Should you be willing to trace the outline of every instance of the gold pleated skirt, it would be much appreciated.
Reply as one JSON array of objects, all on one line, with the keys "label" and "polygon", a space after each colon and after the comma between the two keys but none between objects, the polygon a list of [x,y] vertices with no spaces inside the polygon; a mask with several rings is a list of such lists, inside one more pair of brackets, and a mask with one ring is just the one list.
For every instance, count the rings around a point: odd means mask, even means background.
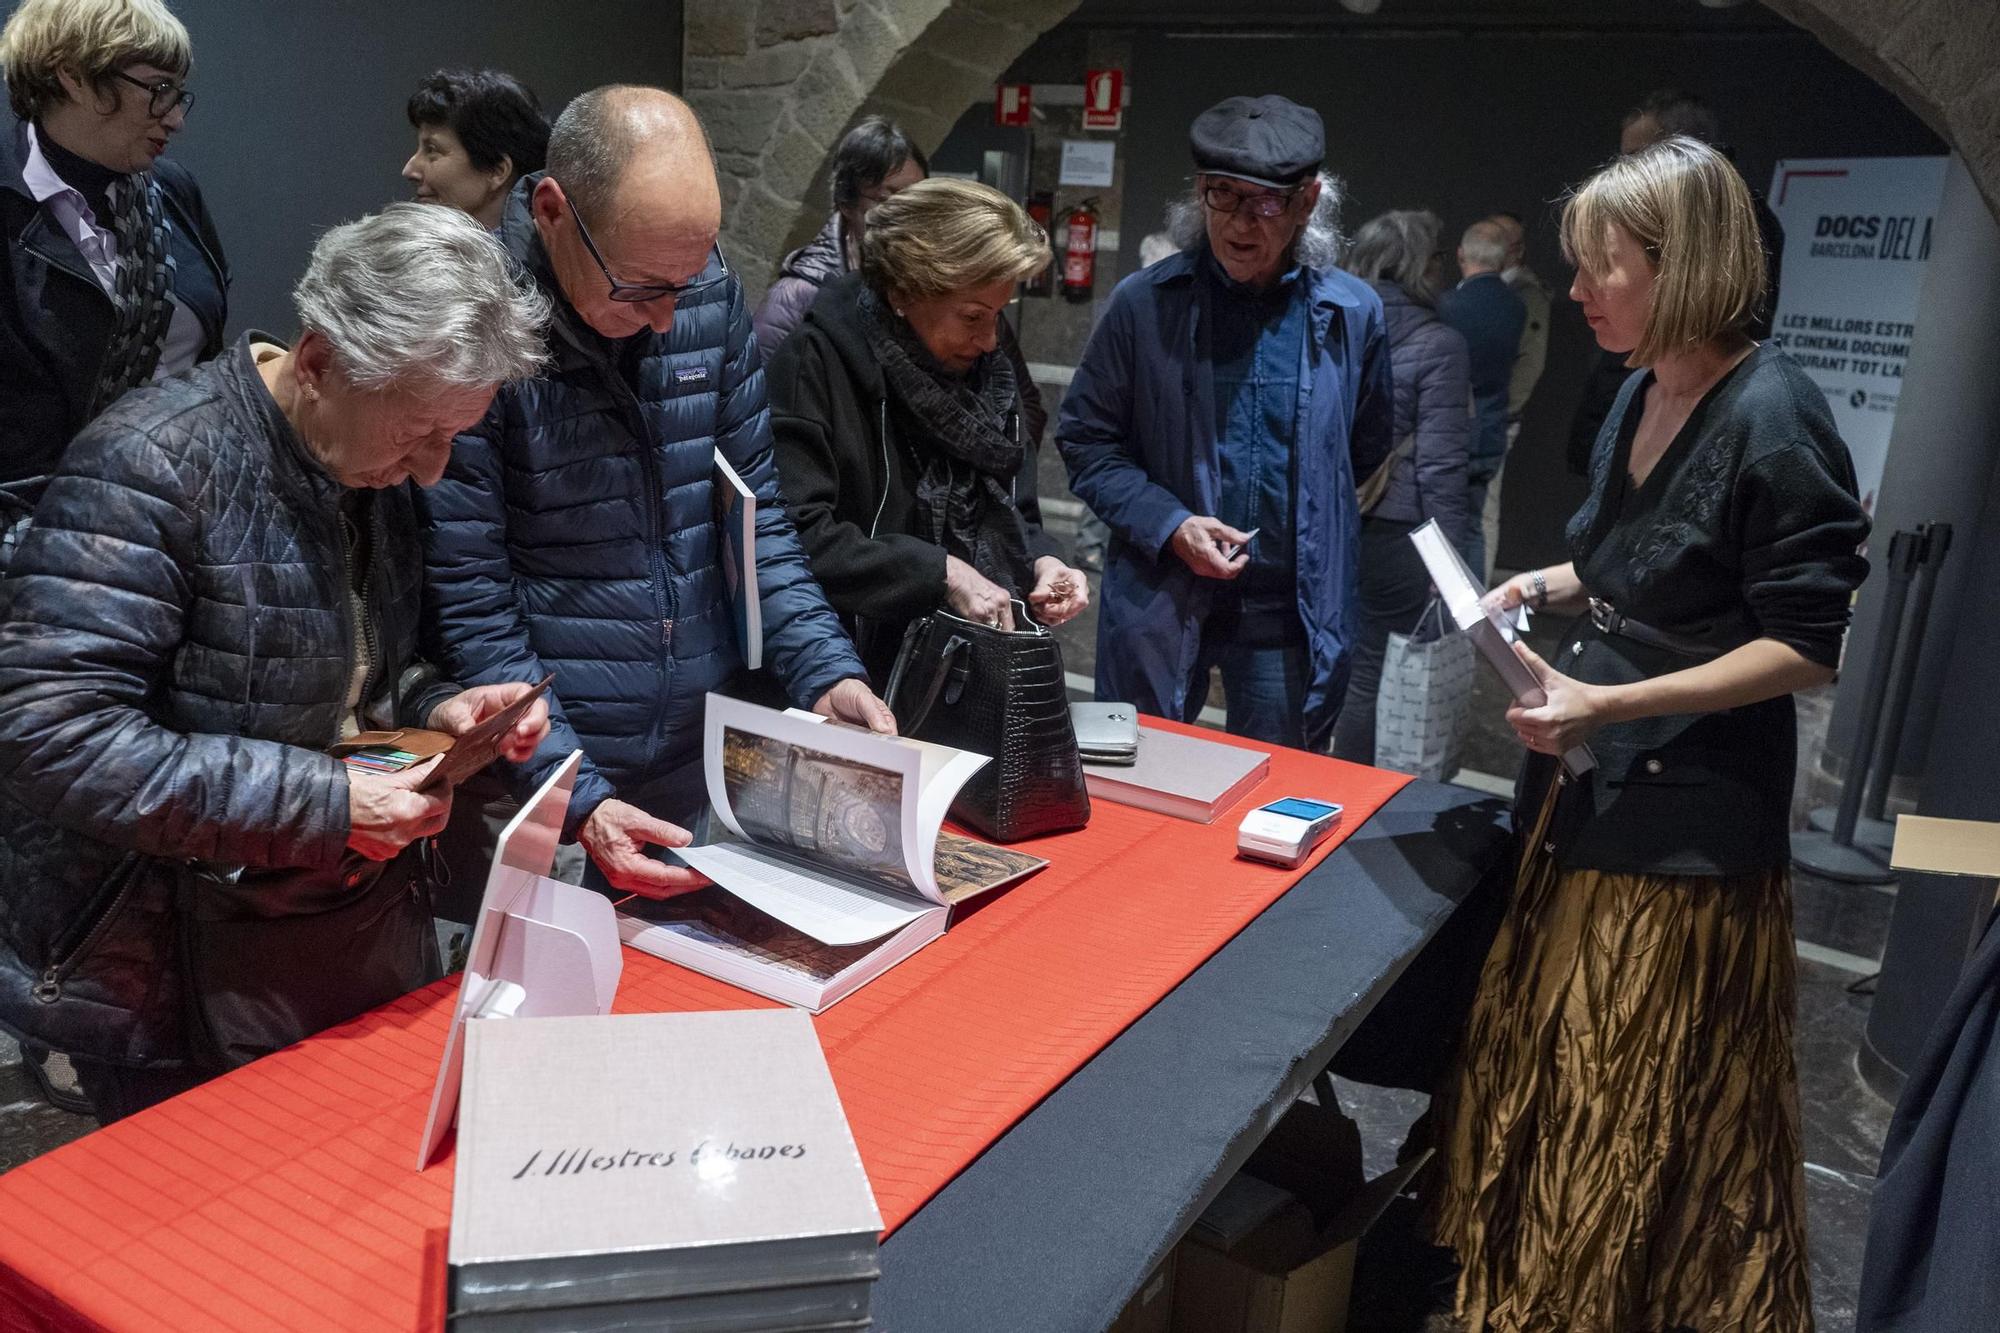
[{"label": "gold pleated skirt", "polygon": [[1436,1113],[1440,1166],[1430,1212],[1436,1242],[1454,1249],[1461,1264],[1456,1313],[1468,1333],[1811,1333],[1813,1325],[1804,1237],[1804,1182],[1793,1037],[1796,984],[1789,873],[1782,869],[1726,878],[1560,871],[1540,849],[1559,788],[1552,787],[1495,946],[1483,969],[1459,1063],[1440,1093]]}]

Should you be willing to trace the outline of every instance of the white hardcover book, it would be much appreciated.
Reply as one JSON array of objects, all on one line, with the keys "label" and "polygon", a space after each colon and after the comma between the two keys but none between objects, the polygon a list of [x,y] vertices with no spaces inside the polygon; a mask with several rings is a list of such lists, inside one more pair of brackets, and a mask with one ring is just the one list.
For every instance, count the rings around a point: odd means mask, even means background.
[{"label": "white hardcover book", "polygon": [[746,667],[752,671],[761,668],[762,647],[761,604],[757,571],[756,539],[757,501],[754,491],[746,484],[718,447],[714,452],[715,474],[712,483],[712,498],[724,576],[730,598],[740,646]]},{"label": "white hardcover book", "polygon": [[1043,859],[954,834],[941,827],[953,797],[987,758],[908,738],[882,736],[794,711],[782,712],[711,694],[705,724],[705,772],[714,819],[724,834],[705,845],[677,850],[680,859],[712,880],[715,887],[657,902],[634,899],[619,922],[625,943],[744,988],[818,1012],[944,933],[953,904],[1030,875],[1048,863]]},{"label": "white hardcover book", "polygon": [[703,1297],[745,1292],[742,1307],[755,1308],[768,1288],[788,1288],[792,1323],[834,1323],[866,1315],[882,1221],[811,1021],[794,1009],[754,1011],[483,1020],[469,1025],[448,1255],[453,1316],[656,1301],[711,1320],[726,1320],[732,1303]]},{"label": "white hardcover book", "polygon": [[[1501,613],[1485,605],[1487,592],[1433,518],[1409,534],[1455,626],[1465,632],[1517,702],[1534,708],[1546,704],[1546,697],[1532,671],[1513,650],[1519,634]],[[1579,745],[1565,752],[1561,761],[1571,776],[1580,776],[1595,768],[1596,762],[1587,745]]]},{"label": "white hardcover book", "polygon": [[1087,789],[1093,798],[1134,806],[1178,818],[1205,824],[1211,823],[1265,778],[1270,768],[1270,753],[1141,725],[1136,760],[1127,764],[1083,763]]}]

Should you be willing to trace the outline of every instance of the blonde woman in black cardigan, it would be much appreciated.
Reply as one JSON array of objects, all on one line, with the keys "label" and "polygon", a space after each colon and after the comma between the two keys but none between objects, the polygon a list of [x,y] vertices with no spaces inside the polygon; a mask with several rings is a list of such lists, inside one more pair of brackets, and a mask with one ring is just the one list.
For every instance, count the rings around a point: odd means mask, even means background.
[{"label": "blonde woman in black cardigan", "polygon": [[[1515,813],[1524,841],[1513,901],[1483,975],[1458,1066],[1439,1097],[1444,1186],[1433,1204],[1436,1233],[1462,1261],[1457,1313],[1469,1330],[1721,1330],[1784,1333],[1812,1328],[1793,1033],[1795,993],[1787,835],[1796,746],[1792,693],[1832,680],[1868,529],[1849,458],[1816,385],[1780,350],[1747,337],[1766,277],[1751,197],[1732,165],[1704,144],[1677,136],[1606,167],[1576,192],[1563,213],[1564,246],[1579,270],[1572,290],[1600,343],[1635,368],[1594,448],[1590,496],[1567,528],[1572,562],[1516,576],[1492,594],[1498,604],[1580,613],[1553,664],[1522,650],[1549,697],[1544,707],[1510,709],[1507,717],[1529,750]],[[1580,779],[1564,774],[1555,756],[1587,741],[1599,765]]]}]

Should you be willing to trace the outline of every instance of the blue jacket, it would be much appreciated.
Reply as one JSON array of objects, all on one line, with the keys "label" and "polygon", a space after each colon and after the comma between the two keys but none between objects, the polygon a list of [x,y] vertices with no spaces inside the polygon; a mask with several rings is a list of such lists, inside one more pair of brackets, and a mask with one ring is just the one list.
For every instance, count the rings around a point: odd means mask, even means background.
[{"label": "blue jacket", "polygon": [[[1171,538],[1186,517],[1215,513],[1220,473],[1208,328],[1202,316],[1209,284],[1197,281],[1201,249],[1174,255],[1120,282],[1085,352],[1063,404],[1056,438],[1077,496],[1110,527],[1112,536],[1100,604],[1096,689],[1099,698],[1132,702],[1147,713],[1181,717],[1213,588],[1172,553]],[[1369,286],[1342,272],[1306,270],[1312,321],[1304,349],[1295,455],[1298,606],[1313,661],[1306,699],[1306,735],[1318,745],[1329,735],[1344,693],[1348,651],[1353,638],[1359,519],[1354,486],[1390,452],[1393,385],[1381,303]]]},{"label": "blue jacket", "polygon": [[1487,480],[1498,472],[1507,450],[1508,407],[1511,378],[1527,316],[1525,304],[1496,273],[1482,273],[1466,279],[1438,296],[1437,311],[1444,322],[1464,335],[1470,354],[1471,381],[1477,426],[1469,454],[1471,480]]},{"label": "blue jacket", "polygon": [[531,761],[511,773],[519,793],[531,792],[577,746],[585,750],[564,833],[569,838],[601,800],[654,785],[653,814],[682,819],[701,806],[700,765],[705,694],[731,686],[743,668],[710,505],[717,447],[758,496],[758,571],[766,662],[795,704],[808,705],[842,679],[864,677],[862,665],[815,581],[778,491],[761,363],[738,281],[679,303],[671,329],[610,343],[588,327],[562,297],[527,208],[539,173],[518,184],[499,227],[500,240],[555,303],[550,366],[535,378],[501,389],[482,423],[457,439],[444,480],[425,495],[427,594],[450,672],[467,685],[555,676],[549,736]]}]

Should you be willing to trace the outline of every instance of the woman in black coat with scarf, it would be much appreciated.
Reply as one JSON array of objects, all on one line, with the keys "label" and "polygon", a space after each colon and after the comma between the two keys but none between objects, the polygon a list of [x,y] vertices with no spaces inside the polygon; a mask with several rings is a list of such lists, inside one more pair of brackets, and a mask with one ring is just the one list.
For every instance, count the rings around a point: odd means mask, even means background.
[{"label": "woman in black coat with scarf", "polygon": [[850,630],[872,675],[885,681],[908,622],[936,610],[1011,629],[1019,602],[1043,625],[1061,624],[1088,605],[1086,576],[1062,563],[1048,537],[1021,514],[1021,473],[1027,454],[1017,379],[1007,358],[997,351],[997,325],[1017,286],[1048,262],[1047,237],[1016,204],[988,186],[939,178],[911,186],[870,211],[860,270],[829,282],[768,369],[768,387],[777,459],[787,500],[819,581]]}]

